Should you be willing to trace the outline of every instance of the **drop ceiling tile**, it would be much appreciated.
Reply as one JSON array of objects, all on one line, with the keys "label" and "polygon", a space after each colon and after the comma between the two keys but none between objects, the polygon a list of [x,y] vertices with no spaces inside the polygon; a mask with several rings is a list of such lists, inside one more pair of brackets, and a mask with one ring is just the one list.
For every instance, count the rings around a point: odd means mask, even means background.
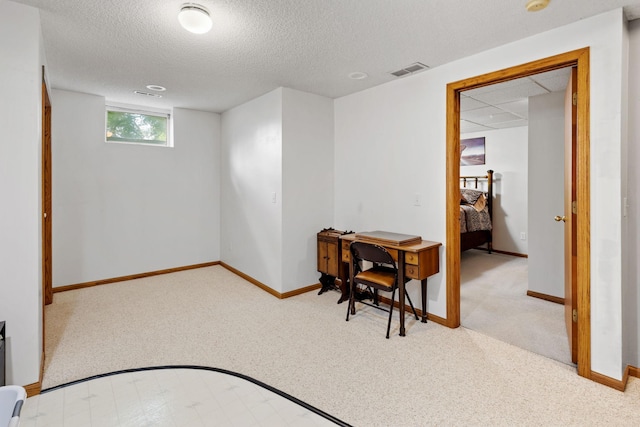
[{"label": "drop ceiling tile", "polygon": [[527,79],[521,81],[517,86],[510,87],[503,90],[497,90],[481,94],[474,95],[474,98],[488,104],[497,104],[509,102],[532,96],[548,93],[549,92],[537,84]]},{"label": "drop ceiling tile", "polygon": [[463,94],[470,97],[477,98],[476,94],[477,95],[483,94],[495,91],[499,91],[506,90],[513,87],[520,85],[522,83],[522,79],[515,79],[517,80],[512,80],[504,82],[482,87],[465,91]]},{"label": "drop ceiling tile", "polygon": [[522,118],[508,112],[504,112],[499,114],[494,114],[486,118],[481,124],[492,126],[492,127],[496,124],[500,123],[511,122],[518,120],[522,120]]},{"label": "drop ceiling tile", "polygon": [[467,111],[485,107],[489,106],[488,105],[484,103],[469,97],[462,95],[460,101],[460,107],[461,111]]},{"label": "drop ceiling tile", "polygon": [[468,133],[480,131],[491,130],[491,128],[475,123],[463,120],[461,120],[460,127],[460,132],[464,134],[464,133]]},{"label": "drop ceiling tile", "polygon": [[500,104],[495,105],[502,110],[519,116],[523,118],[528,118],[528,98],[524,98],[519,100]]},{"label": "drop ceiling tile", "polygon": [[489,118],[489,116],[504,113],[504,111],[496,107],[491,106],[487,106],[487,107],[461,112],[461,119],[462,119],[474,122],[480,122],[485,120]]},{"label": "drop ceiling tile", "polygon": [[552,92],[563,91],[566,87],[569,80],[568,72],[566,75],[562,75],[548,76],[543,75],[539,78],[534,78],[537,76],[533,76],[535,81],[540,85]]},{"label": "drop ceiling tile", "polygon": [[517,120],[509,121],[491,124],[491,127],[497,129],[502,129],[506,128],[519,127],[528,126],[528,120],[520,119]]},{"label": "drop ceiling tile", "polygon": [[568,80],[569,74],[570,76],[571,67],[567,67],[559,69],[537,74],[530,76],[529,78],[535,81],[538,81],[546,79],[565,78]]}]

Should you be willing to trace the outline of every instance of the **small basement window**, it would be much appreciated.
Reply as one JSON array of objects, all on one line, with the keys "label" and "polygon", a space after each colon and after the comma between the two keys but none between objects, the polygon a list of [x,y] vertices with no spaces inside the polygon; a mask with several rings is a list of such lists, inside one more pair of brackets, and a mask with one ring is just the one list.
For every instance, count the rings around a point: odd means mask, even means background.
[{"label": "small basement window", "polygon": [[106,106],[106,142],[122,143],[129,144],[138,144],[171,147],[172,143],[170,136],[170,113],[146,111],[112,106]]}]

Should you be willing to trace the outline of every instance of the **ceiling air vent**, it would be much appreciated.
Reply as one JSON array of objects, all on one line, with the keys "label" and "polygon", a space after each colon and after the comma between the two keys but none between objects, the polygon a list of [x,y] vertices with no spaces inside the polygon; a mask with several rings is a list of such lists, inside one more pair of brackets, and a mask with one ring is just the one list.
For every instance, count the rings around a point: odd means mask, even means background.
[{"label": "ceiling air vent", "polygon": [[412,64],[401,69],[390,73],[391,74],[397,77],[401,77],[410,74],[418,72],[426,69],[429,68],[427,65],[417,62],[413,64]]},{"label": "ceiling air vent", "polygon": [[140,91],[139,90],[135,90],[133,91],[135,94],[147,96],[151,97],[162,98],[162,95]]}]

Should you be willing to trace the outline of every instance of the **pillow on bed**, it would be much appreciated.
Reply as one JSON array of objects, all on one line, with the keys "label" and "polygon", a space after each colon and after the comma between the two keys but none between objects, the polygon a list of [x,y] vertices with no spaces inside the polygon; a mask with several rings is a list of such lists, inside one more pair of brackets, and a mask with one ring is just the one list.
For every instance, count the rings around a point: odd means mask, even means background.
[{"label": "pillow on bed", "polygon": [[477,200],[473,205],[473,208],[478,212],[480,212],[484,210],[486,206],[487,200],[485,195],[484,193],[479,196]]},{"label": "pillow on bed", "polygon": [[484,192],[480,190],[479,190],[463,188],[460,190],[461,194],[461,203],[465,203],[467,204],[474,205],[483,194]]}]

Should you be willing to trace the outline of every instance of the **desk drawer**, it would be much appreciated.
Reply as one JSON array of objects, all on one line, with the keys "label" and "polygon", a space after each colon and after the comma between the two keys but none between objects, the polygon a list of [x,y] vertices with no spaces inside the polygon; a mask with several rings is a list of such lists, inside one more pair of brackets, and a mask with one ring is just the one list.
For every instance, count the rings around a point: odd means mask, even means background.
[{"label": "desk drawer", "polygon": [[[347,241],[342,241],[342,247],[341,256],[342,262],[349,263],[351,262],[350,245],[351,242]],[[386,248],[396,263],[398,260],[398,250],[389,248]],[[417,258],[415,264],[418,264]],[[406,264],[406,259],[405,262]]]},{"label": "desk drawer", "polygon": [[409,278],[414,279],[421,280],[422,278],[419,273],[419,266],[417,265],[405,264],[405,276]]},{"label": "desk drawer", "polygon": [[439,252],[438,247],[434,247],[434,248],[416,253],[406,252],[405,255],[405,275],[410,278],[420,280],[424,279],[439,272]]},{"label": "desk drawer", "polygon": [[417,253],[413,253],[407,252],[405,255],[405,262],[406,264],[417,265],[415,266],[419,265],[419,257]]},{"label": "desk drawer", "polygon": [[351,259],[350,253],[350,249],[349,247],[351,242],[346,240],[342,240],[341,244],[342,246],[341,254],[342,262],[349,263],[350,263]]}]

